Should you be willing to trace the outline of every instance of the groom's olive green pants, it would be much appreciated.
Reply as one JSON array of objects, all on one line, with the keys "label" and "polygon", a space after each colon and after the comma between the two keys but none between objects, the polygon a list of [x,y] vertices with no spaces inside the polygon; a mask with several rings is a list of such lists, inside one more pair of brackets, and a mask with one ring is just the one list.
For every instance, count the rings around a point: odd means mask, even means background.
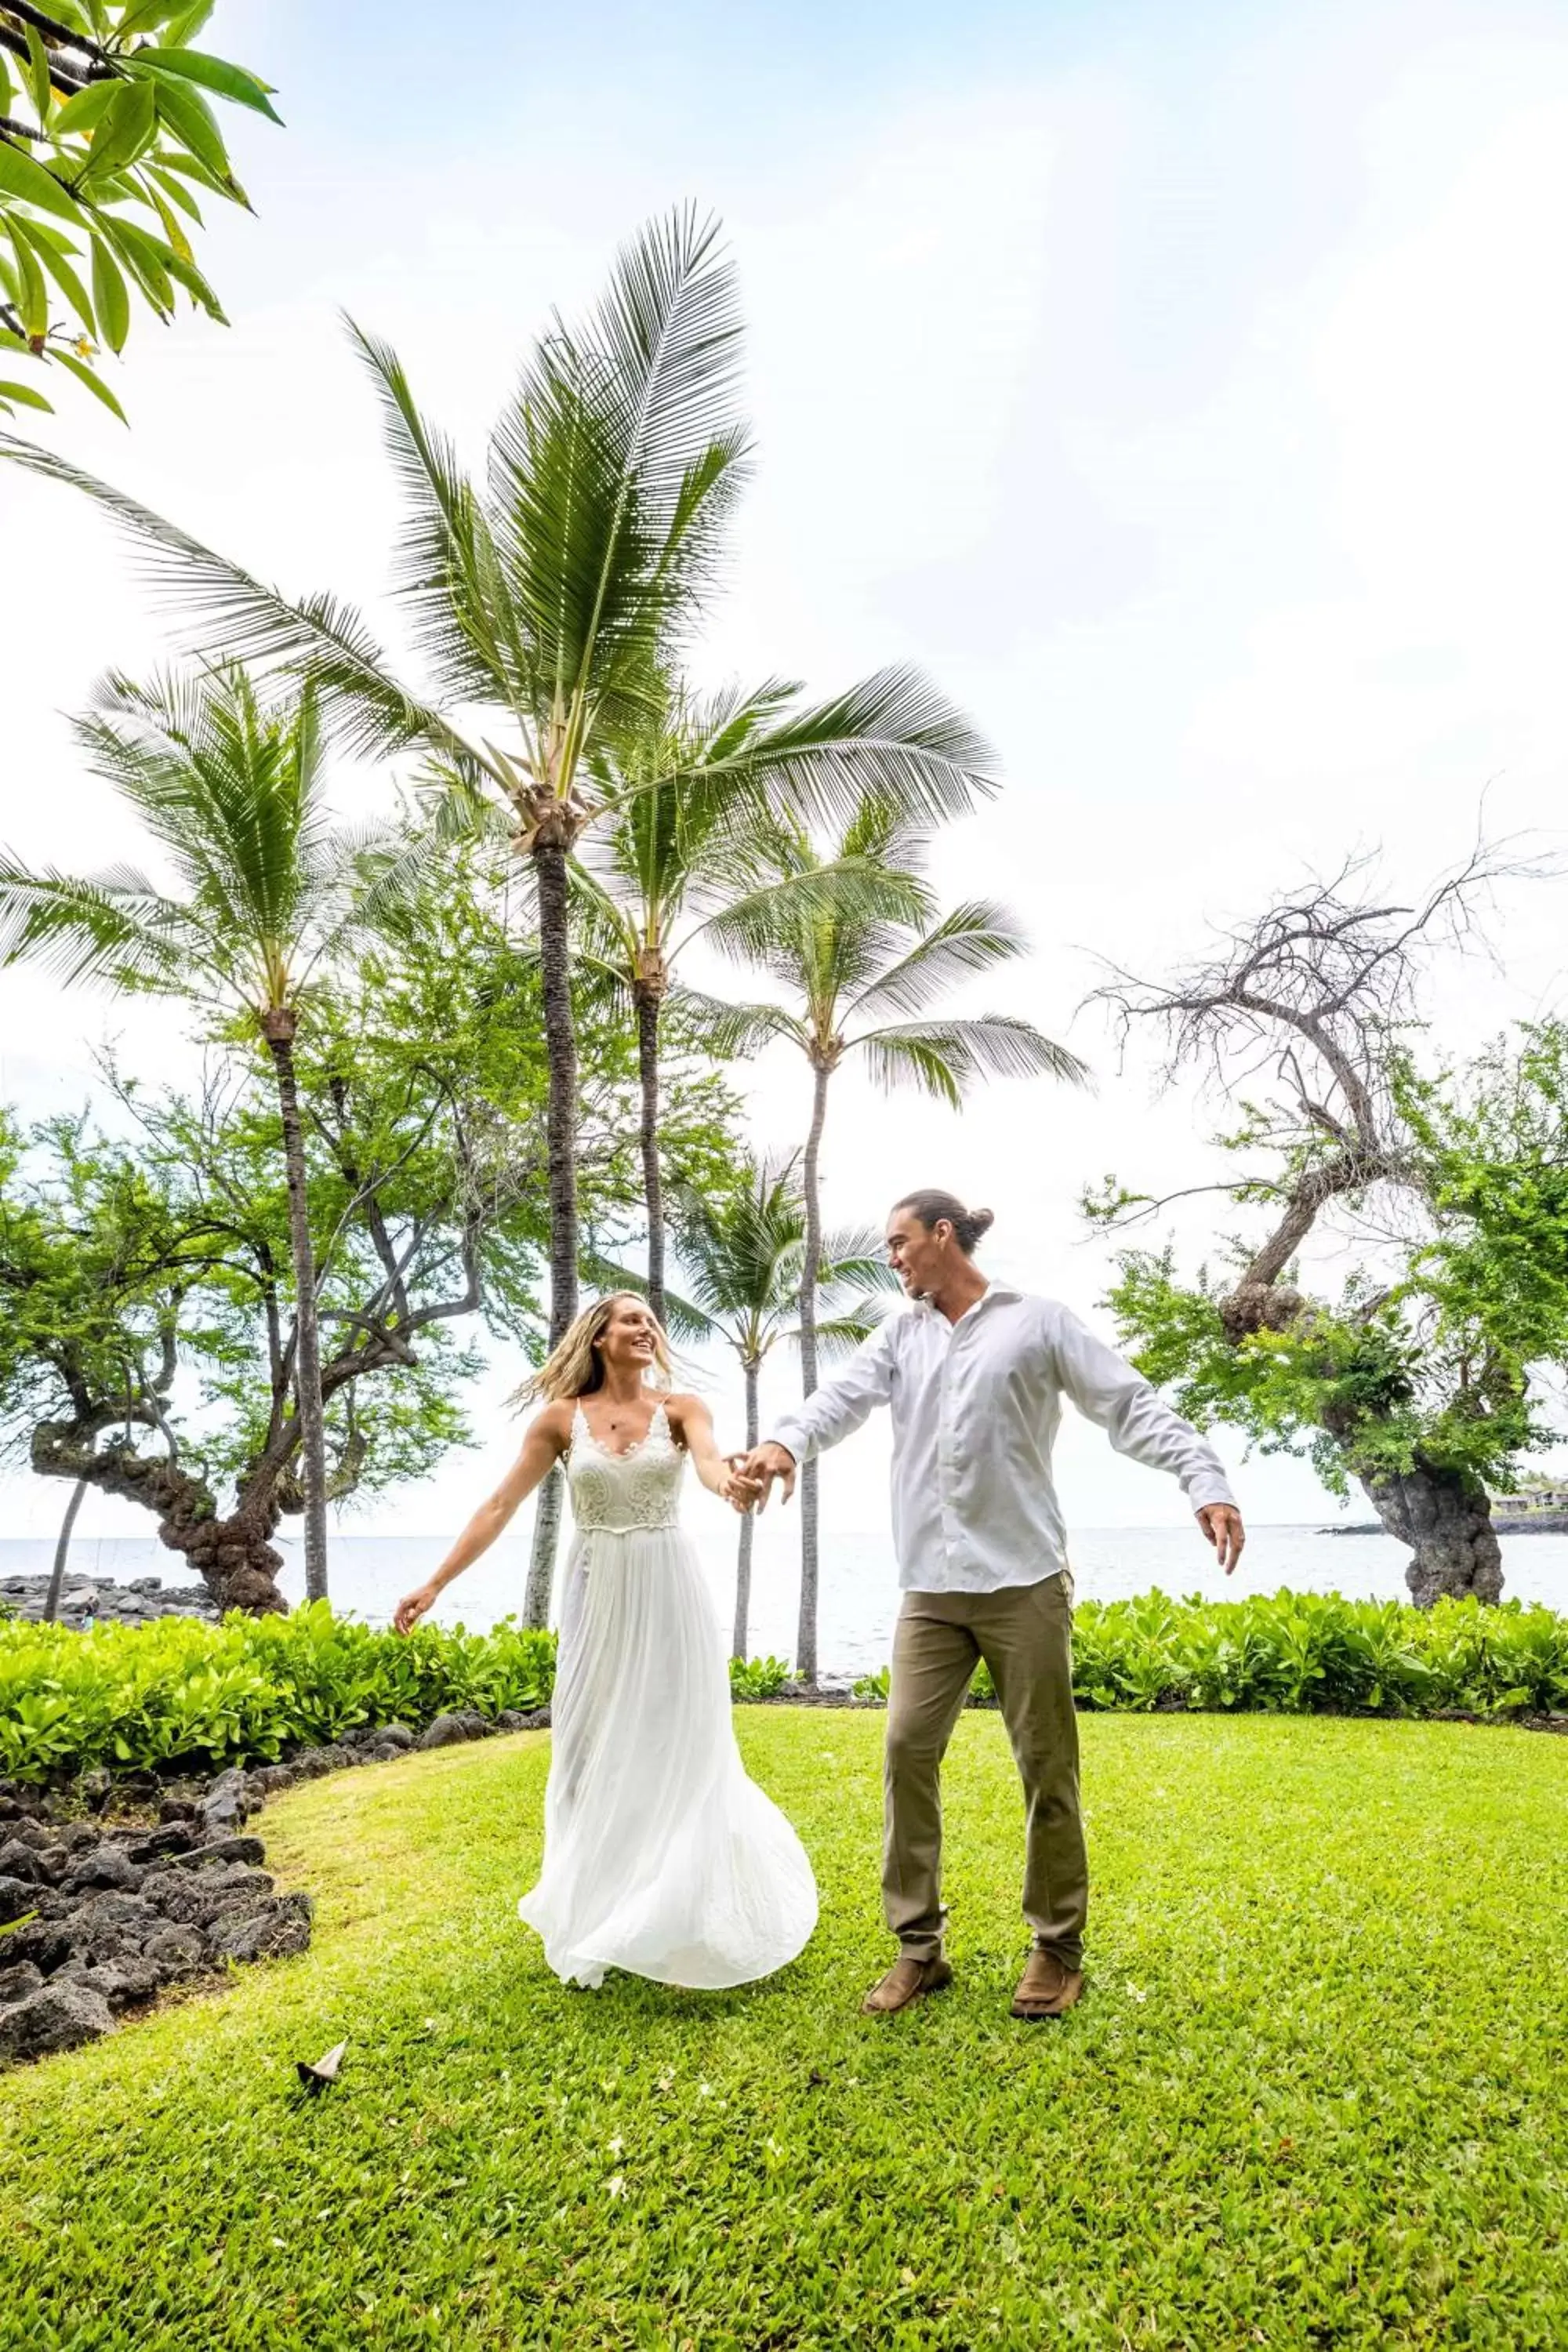
[{"label": "groom's olive green pants", "polygon": [[1065,1570],[1035,1583],[984,1593],[908,1591],[895,1631],[885,1757],[884,1905],[887,1920],[908,1958],[927,1958],[941,1953],[946,1915],[942,1900],[942,1761],[979,1660],[988,1665],[1023,1784],[1026,1814],[1023,1911],[1037,1945],[1075,1969],[1080,1965],[1089,1875],[1079,1801],[1078,1733],[1071,1683],[1071,1582]]}]

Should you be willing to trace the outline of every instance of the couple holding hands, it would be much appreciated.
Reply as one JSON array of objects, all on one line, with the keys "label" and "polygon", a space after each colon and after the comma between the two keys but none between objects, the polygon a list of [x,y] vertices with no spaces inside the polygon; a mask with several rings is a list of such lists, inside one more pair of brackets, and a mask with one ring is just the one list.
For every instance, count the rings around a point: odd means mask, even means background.
[{"label": "couple holding hands", "polygon": [[1139,1374],[1058,1303],[986,1280],[973,1255],[992,1217],[930,1189],[901,1199],[887,1223],[888,1256],[910,1302],[747,1456],[722,1457],[704,1403],[670,1391],[667,1341],[644,1302],[630,1293],[607,1296],[580,1316],[531,1386],[542,1403],[513,1467],[428,1581],[398,1603],[394,1624],[406,1633],[447,1584],[482,1554],[558,1460],[564,1463],[576,1528],[562,1598],[542,1872],[517,1906],[563,1980],[597,1986],[609,1967],[689,1989],[727,1987],[766,1976],[799,1954],[816,1923],[816,1881],[795,1829],[746,1774],[734,1738],[723,1637],[693,1549],[679,1527],[679,1493],[688,1458],[703,1486],[742,1509],[763,1506],[775,1480],[789,1496],[798,1465],[851,1433],[882,1403],[892,1412],[892,1522],[903,1599],[895,1632],[885,1752],[884,1908],[900,1956],[861,2005],[892,2013],[951,1982],[941,1890],[941,1761],[979,1661],[988,1664],[1023,1785],[1026,1820],[1023,1911],[1033,1940],[1011,2010],[1026,2020],[1061,2016],[1079,1999],[1088,1890],[1070,1661],[1071,1582],[1050,1460],[1064,1395],[1106,1431],[1115,1449],[1177,1478],[1227,1573],[1244,1547],[1242,1522],[1216,1455]]}]

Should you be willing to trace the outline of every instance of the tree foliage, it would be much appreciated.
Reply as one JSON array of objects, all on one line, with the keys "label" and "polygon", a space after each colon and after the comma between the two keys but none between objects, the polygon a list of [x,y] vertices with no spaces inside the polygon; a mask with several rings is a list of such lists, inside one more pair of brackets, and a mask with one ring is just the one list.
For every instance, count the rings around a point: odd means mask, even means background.
[{"label": "tree foliage", "polygon": [[226,100],[277,121],[269,86],[249,70],[194,46],[213,9],[210,0],[51,0],[47,11],[24,0],[0,0],[0,354],[20,359],[24,378],[0,381],[0,414],[53,406],[34,375],[37,368],[58,367],[122,418],[124,413],[100,372],[101,352],[123,350],[138,302],[166,321],[184,293],[194,308],[223,322],[221,303],[197,265],[191,232],[204,227],[203,197],[248,205],[234,173],[213,100]]},{"label": "tree foliage", "polygon": [[[1205,1189],[1266,1220],[1261,1236],[1236,1229],[1195,1279],[1180,1275],[1173,1245],[1122,1251],[1110,1302],[1141,1367],[1200,1425],[1227,1423],[1263,1451],[1306,1454],[1333,1493],[1359,1481],[1390,1529],[1413,1546],[1412,1590],[1491,1590],[1500,1579],[1485,1489],[1515,1479],[1521,1457],[1554,1443],[1552,1379],[1568,1365],[1568,1027],[1557,1021],[1521,1026],[1460,1067],[1423,1067],[1414,1035],[1419,961],[1450,919],[1468,925],[1468,898],[1484,876],[1475,863],[1414,908],[1381,905],[1340,879],[1283,898],[1212,961],[1155,987],[1121,976],[1108,992],[1127,1018],[1157,1018],[1173,1040],[1174,1064],[1205,1061],[1228,1095],[1266,1071],[1277,1083],[1263,1099],[1239,1098],[1239,1121],[1219,1142],[1234,1171]],[[1332,1233],[1351,1261],[1335,1291],[1307,1287],[1298,1254],[1310,1236]],[[1084,1204],[1092,1218],[1118,1229],[1168,1204],[1108,1183]]]}]

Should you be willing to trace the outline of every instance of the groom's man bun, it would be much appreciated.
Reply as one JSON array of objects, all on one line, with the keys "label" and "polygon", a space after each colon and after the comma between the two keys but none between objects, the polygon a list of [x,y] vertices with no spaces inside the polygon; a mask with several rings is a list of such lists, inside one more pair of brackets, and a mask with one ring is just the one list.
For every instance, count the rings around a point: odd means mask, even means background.
[{"label": "groom's man bun", "polygon": [[939,1188],[927,1188],[906,1194],[895,1204],[897,1208],[910,1210],[929,1230],[943,1220],[951,1224],[961,1249],[969,1255],[994,1222],[994,1213],[988,1208],[966,1208],[957,1196]]}]

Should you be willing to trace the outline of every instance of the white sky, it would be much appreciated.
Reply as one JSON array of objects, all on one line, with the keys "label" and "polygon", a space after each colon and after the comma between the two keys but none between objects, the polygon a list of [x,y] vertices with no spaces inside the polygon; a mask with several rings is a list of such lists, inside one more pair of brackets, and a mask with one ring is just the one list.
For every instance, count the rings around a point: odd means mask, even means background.
[{"label": "white sky", "polygon": [[[689,194],[723,214],[742,273],[761,467],[705,662],[714,675],[785,671],[825,689],[892,658],[921,662],[1000,747],[1006,793],[941,845],[946,891],[1002,896],[1026,919],[1037,953],[984,1000],[1065,1032],[1100,954],[1158,971],[1310,862],[1377,845],[1409,887],[1468,847],[1484,789],[1491,827],[1561,842],[1568,753],[1568,30],[1561,8],[1516,5],[1037,11],[1011,47],[1004,12],[857,55],[849,35],[742,14],[716,49],[699,13],[627,19],[597,58],[521,45],[494,2],[466,12],[469,67],[500,43],[494,85],[439,106],[416,20],[357,5],[333,10],[331,38],[376,44],[366,87],[321,59],[307,10],[255,1],[223,9],[209,38],[279,81],[287,132],[242,124],[236,149],[261,215],[217,225],[207,255],[234,326],[137,327],[121,376],[132,433],[72,401],[52,439],[289,589],[331,585],[377,610],[394,511],[371,399],[343,346],[339,307],[392,338],[425,401],[472,456],[545,311],[591,297],[616,242],[646,214]],[[878,1218],[901,1189],[939,1181],[997,1212],[990,1267],[1094,1312],[1108,1262],[1078,1225],[1077,1193],[1108,1170],[1153,1190],[1202,1177],[1211,1115],[1189,1096],[1153,1102],[1144,1066],[1118,1077],[1105,1031],[1088,1014],[1070,1032],[1100,1076],[1094,1097],[998,1086],[958,1119],[838,1080],[825,1152],[830,1218]],[[133,845],[105,791],[80,773],[64,720],[107,664],[145,667],[166,646],[112,534],[63,494],[0,473],[0,643],[5,654],[1,839],[33,860],[93,866]],[[82,1099],[90,1039],[112,1031],[149,1076],[189,1066],[166,1013],[72,998],[19,971],[0,974],[0,1094],[35,1114]],[[1563,1001],[1563,884],[1521,887],[1499,911],[1502,965],[1451,971],[1436,1006],[1446,1045]],[[1181,1496],[1072,1427],[1060,1454],[1068,1513],[1089,1526],[1179,1519]],[[488,1445],[345,1525],[445,1535],[500,1469],[515,1435],[484,1398]],[[882,1524],[882,1440],[868,1433],[826,1468],[828,1530]],[[1274,1461],[1240,1472],[1242,1501],[1259,1520],[1328,1515],[1308,1471]],[[804,1075],[783,1059],[758,1067],[752,1097],[761,1142],[797,1141],[806,1115]],[[63,1492],[0,1479],[0,1530],[52,1531]],[[92,1497],[80,1533],[145,1533],[144,1517]],[[847,42],[837,72],[812,73],[816,38]]]}]

